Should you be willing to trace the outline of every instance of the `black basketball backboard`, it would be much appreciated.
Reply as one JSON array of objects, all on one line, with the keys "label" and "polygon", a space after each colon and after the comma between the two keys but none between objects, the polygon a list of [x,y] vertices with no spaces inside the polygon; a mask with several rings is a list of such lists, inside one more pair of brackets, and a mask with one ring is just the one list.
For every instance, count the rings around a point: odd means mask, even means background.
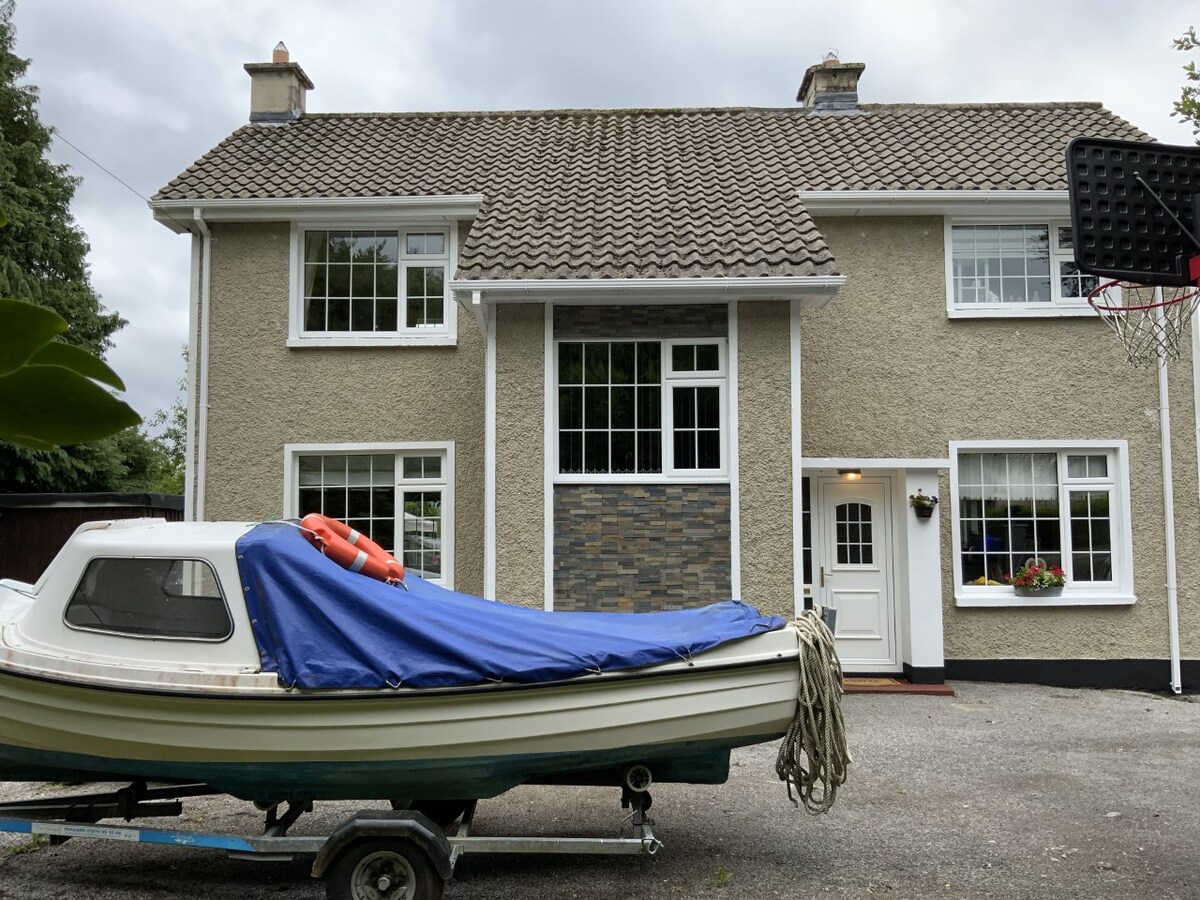
[{"label": "black basketball backboard", "polygon": [[1066,159],[1076,265],[1091,274],[1153,285],[1189,285],[1195,280],[1189,273],[1189,260],[1200,254],[1200,210],[1200,148],[1082,137],[1073,139],[1067,146]]}]

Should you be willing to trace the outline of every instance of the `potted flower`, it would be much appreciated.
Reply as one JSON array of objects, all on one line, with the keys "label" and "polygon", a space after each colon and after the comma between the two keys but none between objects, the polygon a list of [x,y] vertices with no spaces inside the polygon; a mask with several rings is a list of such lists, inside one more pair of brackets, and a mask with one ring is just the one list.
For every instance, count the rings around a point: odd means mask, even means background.
[{"label": "potted flower", "polygon": [[919,488],[917,493],[909,496],[910,505],[913,509],[918,518],[928,519],[932,516],[935,507],[938,502],[938,498],[934,496],[925,495]]},{"label": "potted flower", "polygon": [[1051,597],[1061,595],[1065,582],[1065,572],[1059,566],[1050,564],[1039,558],[1029,558],[1007,581],[1012,585],[1017,596],[1036,597]]}]

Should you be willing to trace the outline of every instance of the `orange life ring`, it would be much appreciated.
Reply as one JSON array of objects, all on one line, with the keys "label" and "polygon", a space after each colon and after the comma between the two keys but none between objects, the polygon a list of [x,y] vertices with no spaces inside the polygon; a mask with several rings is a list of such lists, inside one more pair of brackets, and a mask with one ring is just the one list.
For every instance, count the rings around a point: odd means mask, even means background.
[{"label": "orange life ring", "polygon": [[390,584],[402,583],[404,576],[404,568],[402,564],[370,538],[336,519],[313,512],[302,519],[300,526],[307,539],[326,556],[350,571],[362,574]]}]

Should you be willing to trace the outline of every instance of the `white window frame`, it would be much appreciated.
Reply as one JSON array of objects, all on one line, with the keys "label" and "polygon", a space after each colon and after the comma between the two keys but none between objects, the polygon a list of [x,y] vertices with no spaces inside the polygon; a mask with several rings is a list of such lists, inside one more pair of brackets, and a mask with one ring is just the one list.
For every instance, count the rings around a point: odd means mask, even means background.
[{"label": "white window frame", "polygon": [[[303,513],[299,509],[299,457],[311,455],[348,455],[393,453],[396,458],[395,489],[397,493],[395,508],[402,516],[403,506],[401,495],[406,489],[439,488],[442,492],[442,577],[429,581],[450,589],[454,588],[455,510],[455,442],[332,443],[284,444],[284,469],[283,518],[295,518]],[[406,479],[403,475],[402,458],[406,455],[442,455],[442,477],[437,479]],[[399,517],[397,534],[403,535],[403,519]]]},{"label": "white window frame", "polygon": [[[1061,216],[949,217],[944,217],[944,249],[946,304],[948,319],[994,318],[1093,317],[1097,316],[1084,298],[1062,298],[1058,268],[1060,262],[1074,262],[1074,257],[1072,248],[1060,248],[1058,242],[1058,228],[1063,227],[1071,228],[1071,223],[1065,213]],[[956,302],[954,288],[953,227],[974,225],[1012,225],[1045,226],[1049,235],[1050,300],[1043,303],[982,303],[960,304]]]},{"label": "white window frame", "polygon": [[[553,378],[549,380],[546,404],[554,435],[552,468],[554,484],[582,484],[605,483],[633,484],[672,483],[729,483],[730,422],[729,409],[729,391],[736,388],[731,383],[728,361],[728,339],[722,338],[666,339],[661,337],[620,337],[554,338]],[[629,342],[658,343],[660,347],[660,404],[662,447],[662,473],[561,473],[559,463],[559,413],[558,396],[559,348],[562,343],[625,343]],[[719,388],[720,443],[721,465],[718,469],[678,469],[674,467],[673,387],[703,387],[714,386]],[[672,365],[672,348],[678,345],[715,345],[718,349],[719,370],[699,372],[674,372]]]},{"label": "white window frame", "polygon": [[[958,607],[1022,607],[1132,605],[1137,601],[1134,592],[1128,445],[1126,440],[1087,440],[1077,441],[1027,440],[993,441],[953,441],[949,443],[950,457],[952,561],[955,601]],[[1066,474],[1066,455],[1106,454],[1111,463],[1107,486],[1113,491],[1110,506],[1110,534],[1114,582],[1099,583],[1068,583],[1060,597],[1018,597],[1011,586],[962,585],[962,543],[959,495],[959,453],[990,453],[1055,452],[1059,457],[1059,489],[1061,498],[1073,490],[1086,489],[1096,483],[1091,479],[1073,480]],[[1060,504],[1060,523],[1066,532],[1069,527],[1069,505]],[[1069,571],[1069,541],[1063,540],[1063,567]]]},{"label": "white window frame", "polygon": [[[454,223],[375,221],[368,220],[338,221],[307,220],[292,223],[290,238],[290,290],[288,347],[378,347],[411,345],[426,346],[452,346],[457,344],[457,307],[449,286],[457,263],[457,228]],[[444,321],[443,325],[403,327],[394,332],[312,332],[304,330],[304,235],[309,230],[321,231],[358,230],[395,231],[398,236],[397,278],[399,286],[398,315],[401,321],[406,315],[406,299],[407,269],[427,262],[445,266],[443,307]],[[445,236],[445,254],[406,254],[406,236],[411,233],[437,233]]]}]

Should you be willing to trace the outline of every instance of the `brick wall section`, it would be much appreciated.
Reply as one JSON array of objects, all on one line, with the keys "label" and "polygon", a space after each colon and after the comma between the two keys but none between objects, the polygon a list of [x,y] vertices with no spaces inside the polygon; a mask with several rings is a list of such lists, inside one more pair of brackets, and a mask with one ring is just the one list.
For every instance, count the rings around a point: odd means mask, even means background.
[{"label": "brick wall section", "polygon": [[559,485],[554,488],[554,609],[559,610],[651,611],[701,605],[730,598],[730,490],[728,485],[613,485]]},{"label": "brick wall section", "polygon": [[607,339],[612,340],[726,337],[728,330],[728,306],[724,303],[711,304],[642,306],[556,306],[554,312],[554,332],[556,338],[572,340]]}]

